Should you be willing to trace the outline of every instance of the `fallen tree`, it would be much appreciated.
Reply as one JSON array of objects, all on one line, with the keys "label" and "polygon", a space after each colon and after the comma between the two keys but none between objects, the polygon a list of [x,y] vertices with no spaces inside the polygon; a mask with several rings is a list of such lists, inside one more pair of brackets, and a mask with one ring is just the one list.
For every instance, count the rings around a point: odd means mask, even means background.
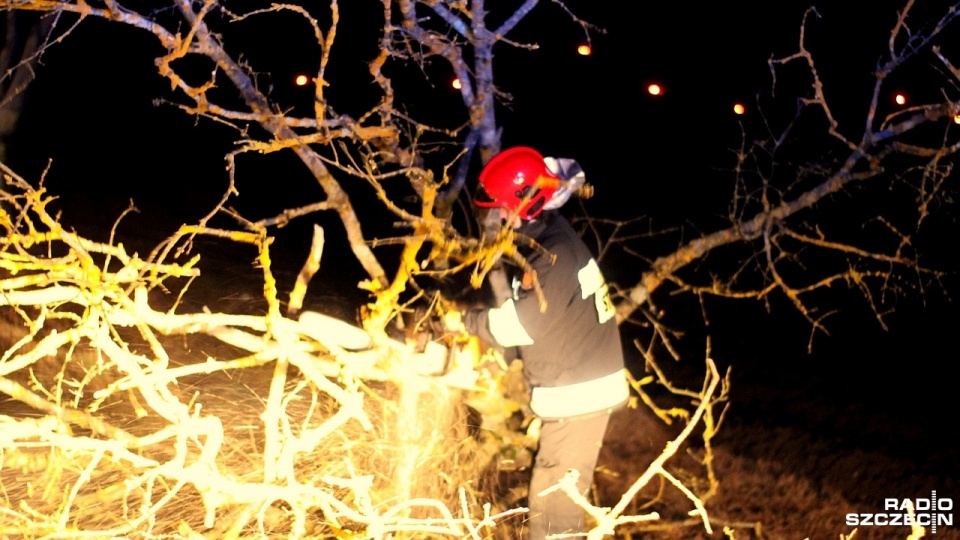
[{"label": "fallen tree", "polygon": [[[268,235],[184,226],[157,250],[164,252],[194,236],[211,235],[253,247],[262,270],[264,300],[270,307],[266,315],[182,310],[192,282],[199,277],[199,256],[145,260],[128,252],[119,241],[95,242],[68,231],[50,212],[52,197],[3,168],[11,190],[3,195],[13,213],[0,213],[6,236],[0,256],[4,353],[0,361],[0,391],[10,397],[0,416],[3,459],[0,477],[5,492],[0,531],[25,538],[136,535],[147,537],[240,537],[282,534],[290,538],[343,536],[353,531],[371,538],[424,534],[458,537],[509,536],[508,519],[523,515],[523,507],[508,507],[476,486],[509,432],[494,424],[517,407],[503,398],[504,373],[490,373],[433,341],[420,353],[409,343],[373,340],[365,330],[309,310],[292,320],[281,313],[271,265]],[[637,484],[633,494],[658,474],[670,478],[695,502],[708,529],[710,524],[700,501],[663,467],[704,414],[711,419],[720,380],[714,369],[686,431]],[[622,515],[630,493],[618,509],[602,510],[582,501],[599,520],[594,534],[605,534],[618,523],[656,519],[657,515]],[[470,435],[463,403],[487,414]]]}]

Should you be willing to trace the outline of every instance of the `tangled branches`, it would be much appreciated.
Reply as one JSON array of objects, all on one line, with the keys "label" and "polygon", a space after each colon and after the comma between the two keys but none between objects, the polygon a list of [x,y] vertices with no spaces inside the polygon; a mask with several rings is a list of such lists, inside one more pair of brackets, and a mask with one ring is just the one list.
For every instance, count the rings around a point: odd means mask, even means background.
[{"label": "tangled branches", "polygon": [[[266,316],[179,312],[177,303],[163,312],[151,306],[151,293],[177,279],[197,276],[196,257],[181,263],[148,261],[127,253],[121,244],[98,244],[63,229],[47,208],[52,198],[8,172],[8,180],[21,194],[6,194],[0,221],[6,232],[1,258],[0,303],[11,316],[4,322],[3,339],[11,341],[0,360],[0,390],[14,400],[3,405],[3,462],[0,472],[5,497],[0,524],[4,535],[40,536],[89,534],[196,537],[196,529],[222,537],[284,533],[290,537],[336,535],[338,530],[365,530],[376,538],[399,531],[429,531],[461,537],[474,535],[517,510],[499,514],[473,509],[473,493],[440,478],[453,467],[470,467],[470,440],[457,438],[458,419],[443,379],[424,379],[420,386],[433,390],[432,424],[401,422],[397,386],[384,366],[425,364],[425,358],[403,357],[402,347],[345,351],[344,326],[317,315],[295,322],[271,309]],[[409,461],[428,469],[407,469],[407,493],[397,496],[397,465]],[[269,242],[258,242],[259,260],[269,276]],[[270,305],[276,303],[276,288],[264,287]],[[217,351],[198,359],[195,350]],[[185,226],[179,234],[204,233]],[[416,378],[417,370],[397,371]],[[400,454],[416,450],[413,459]]]}]

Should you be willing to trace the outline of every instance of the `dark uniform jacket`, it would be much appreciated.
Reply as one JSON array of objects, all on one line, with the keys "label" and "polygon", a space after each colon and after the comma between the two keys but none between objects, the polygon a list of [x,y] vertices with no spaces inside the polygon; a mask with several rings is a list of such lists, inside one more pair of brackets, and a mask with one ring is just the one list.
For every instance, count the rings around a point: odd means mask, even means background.
[{"label": "dark uniform jacket", "polygon": [[467,329],[490,342],[506,347],[518,347],[527,381],[531,388],[531,409],[542,417],[570,417],[605,410],[623,403],[628,396],[620,337],[606,283],[592,255],[566,219],[554,211],[547,211],[537,219],[523,223],[517,232],[534,240],[538,246],[520,250],[535,272],[546,301],[546,310],[542,312],[535,289],[514,286],[516,294],[497,308],[469,311],[463,319]]}]

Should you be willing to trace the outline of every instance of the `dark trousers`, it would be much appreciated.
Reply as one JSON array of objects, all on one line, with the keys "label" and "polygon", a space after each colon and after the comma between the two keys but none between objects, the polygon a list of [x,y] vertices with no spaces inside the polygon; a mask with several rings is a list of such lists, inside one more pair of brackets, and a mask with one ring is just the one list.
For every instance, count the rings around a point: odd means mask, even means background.
[{"label": "dark trousers", "polygon": [[585,496],[591,486],[598,456],[610,416],[608,412],[578,418],[544,421],[541,429],[539,447],[535,460],[529,491],[528,540],[540,540],[552,534],[584,532],[584,510],[561,491],[555,491],[543,497],[540,492],[554,485],[571,469],[577,470],[580,474],[577,488]]}]

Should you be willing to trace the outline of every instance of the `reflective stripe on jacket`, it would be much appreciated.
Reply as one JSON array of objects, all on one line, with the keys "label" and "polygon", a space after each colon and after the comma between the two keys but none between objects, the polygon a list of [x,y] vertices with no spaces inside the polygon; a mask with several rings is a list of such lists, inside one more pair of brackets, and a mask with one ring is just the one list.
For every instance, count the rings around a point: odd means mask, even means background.
[{"label": "reflective stripe on jacket", "polygon": [[625,403],[629,397],[629,385],[621,370],[601,378],[574,384],[554,387],[541,386],[532,388],[530,406],[531,410],[542,418],[567,418],[612,409]]}]

